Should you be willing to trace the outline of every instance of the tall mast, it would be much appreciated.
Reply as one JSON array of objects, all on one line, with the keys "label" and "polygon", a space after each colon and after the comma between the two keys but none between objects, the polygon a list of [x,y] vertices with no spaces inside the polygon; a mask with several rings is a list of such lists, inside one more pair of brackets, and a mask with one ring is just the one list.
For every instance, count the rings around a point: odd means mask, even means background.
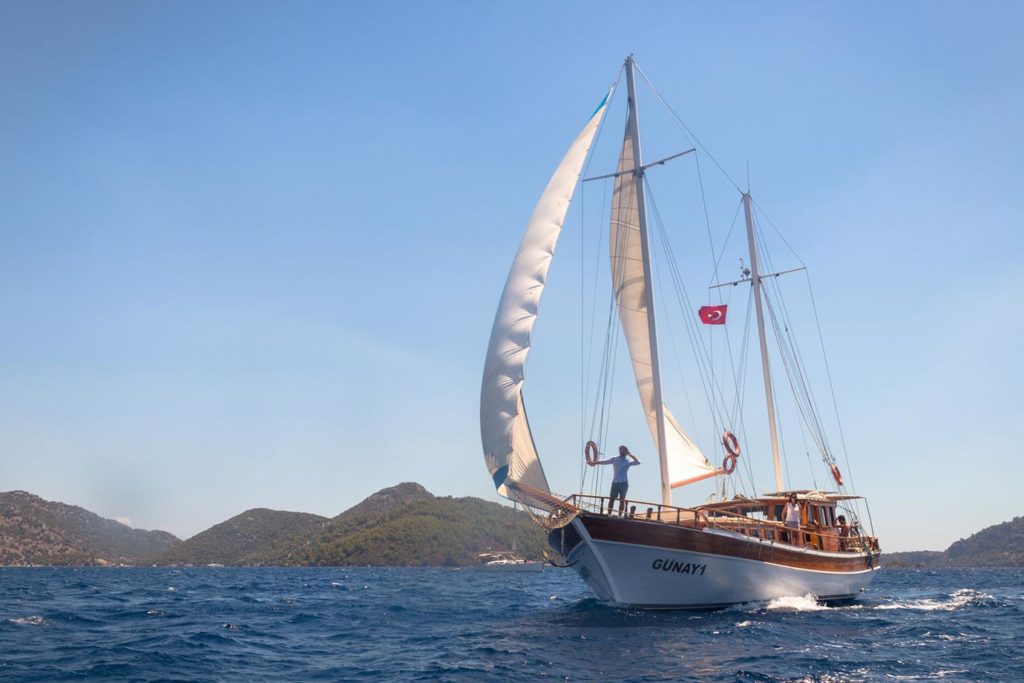
[{"label": "tall mast", "polygon": [[743,193],[742,198],[744,209],[749,255],[758,329],[769,426],[771,447],[772,451],[776,491],[782,491],[784,487],[778,443],[777,427],[768,352],[764,322],[759,265],[751,208],[751,197],[749,193]]},{"label": "tall mast", "polygon": [[662,504],[671,505],[671,488],[669,478],[666,445],[665,412],[663,403],[657,338],[650,252],[644,189],[644,172],[639,133],[637,106],[634,78],[634,61],[631,54],[626,60],[626,72],[628,92],[628,118],[627,125],[632,135],[635,180],[644,277],[644,285],[652,366],[653,398],[655,405],[662,494]]}]

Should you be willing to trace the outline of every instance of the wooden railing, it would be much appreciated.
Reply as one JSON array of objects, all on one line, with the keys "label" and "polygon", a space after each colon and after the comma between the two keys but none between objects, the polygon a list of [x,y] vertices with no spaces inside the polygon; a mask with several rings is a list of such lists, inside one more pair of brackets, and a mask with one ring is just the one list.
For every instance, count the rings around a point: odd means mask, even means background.
[{"label": "wooden railing", "polygon": [[[837,527],[801,526],[797,531],[787,527],[782,522],[765,519],[755,519],[739,513],[718,509],[685,508],[657,503],[625,500],[625,517],[696,528],[711,528],[792,545],[798,547],[811,547],[826,551],[859,552],[870,552],[878,550],[877,538],[857,533],[855,528],[851,529],[848,536],[841,536]],[[574,494],[564,501],[579,510],[606,516],[619,515],[619,501],[603,496],[584,494]]]}]

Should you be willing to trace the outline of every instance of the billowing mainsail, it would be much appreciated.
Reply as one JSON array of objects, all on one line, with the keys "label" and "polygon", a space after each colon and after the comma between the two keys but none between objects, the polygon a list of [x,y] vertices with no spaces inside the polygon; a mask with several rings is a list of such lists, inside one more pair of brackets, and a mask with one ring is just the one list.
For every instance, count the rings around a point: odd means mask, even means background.
[{"label": "billowing mainsail", "polygon": [[486,464],[500,495],[537,507],[545,507],[542,495],[530,495],[531,491],[541,494],[550,492],[531,434],[522,397],[525,361],[531,346],[531,336],[550,265],[561,229],[584,162],[610,98],[610,91],[571,146],[548,183],[535,209],[513,262],[496,313],[485,361],[480,408],[482,445]]},{"label": "billowing mainsail", "polygon": [[[626,338],[643,409],[656,446],[659,441],[650,334],[641,241],[639,207],[635,175],[636,163],[634,158],[633,130],[628,126],[615,178],[611,212],[610,245],[612,281],[623,331]],[[666,442],[664,450],[667,462],[668,482],[673,488],[714,476],[717,472],[697,446],[681,428],[663,403]]]}]

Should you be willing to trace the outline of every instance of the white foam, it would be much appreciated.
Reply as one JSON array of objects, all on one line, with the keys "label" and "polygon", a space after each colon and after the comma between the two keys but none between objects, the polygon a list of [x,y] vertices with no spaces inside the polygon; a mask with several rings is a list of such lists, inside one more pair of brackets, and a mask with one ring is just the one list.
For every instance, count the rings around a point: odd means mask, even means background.
[{"label": "white foam", "polygon": [[944,600],[927,598],[918,600],[900,601],[876,606],[875,609],[887,610],[892,609],[905,609],[925,611],[952,611],[969,604],[975,600],[992,598],[992,596],[972,589],[960,589],[949,595],[948,599]]},{"label": "white foam", "polygon": [[816,611],[827,610],[828,607],[818,602],[814,596],[810,594],[800,596],[786,596],[774,599],[770,601],[765,605],[765,609],[770,610],[809,611]]},{"label": "white foam", "polygon": [[42,625],[46,623],[46,621],[42,616],[34,615],[32,616],[7,619],[12,623],[24,625]]}]

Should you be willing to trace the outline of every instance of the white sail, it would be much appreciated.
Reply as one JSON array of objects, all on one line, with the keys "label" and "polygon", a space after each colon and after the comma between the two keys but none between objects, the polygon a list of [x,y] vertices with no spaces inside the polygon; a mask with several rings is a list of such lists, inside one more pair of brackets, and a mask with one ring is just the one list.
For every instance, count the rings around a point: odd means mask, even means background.
[{"label": "white sail", "polygon": [[524,366],[531,344],[531,336],[550,265],[561,229],[584,162],[609,100],[610,91],[571,146],[548,183],[535,209],[513,262],[496,313],[486,357],[481,392],[481,436],[486,465],[500,494],[535,507],[542,501],[528,492],[544,494],[550,492],[531,434],[523,401]]},{"label": "white sail", "polygon": [[[612,280],[622,326],[627,341],[640,398],[655,444],[659,442],[651,346],[640,229],[639,207],[636,182],[633,171],[636,167],[633,151],[632,129],[628,125],[617,170],[611,208],[610,248]],[[663,403],[666,442],[664,450],[668,467],[668,482],[673,488],[714,476],[717,472],[698,447],[681,428]]]}]

